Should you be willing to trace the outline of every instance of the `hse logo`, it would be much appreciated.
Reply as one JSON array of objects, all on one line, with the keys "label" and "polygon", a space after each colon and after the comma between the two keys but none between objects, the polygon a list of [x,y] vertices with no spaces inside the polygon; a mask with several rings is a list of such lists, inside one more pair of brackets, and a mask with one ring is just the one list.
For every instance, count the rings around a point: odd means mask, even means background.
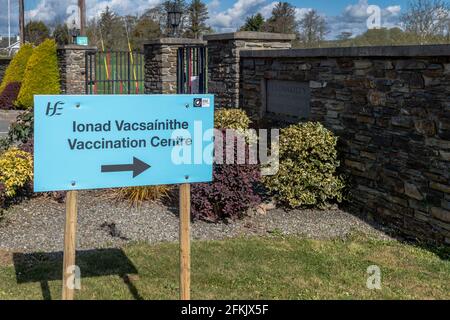
[{"label": "hse logo", "polygon": [[46,116],[52,117],[53,116],[58,116],[62,114],[60,111],[63,110],[63,107],[59,105],[64,105],[65,103],[61,101],[59,101],[53,104],[50,102],[48,102],[46,110]]},{"label": "hse logo", "polygon": [[208,98],[194,98],[194,104],[193,102],[194,107],[199,108],[206,108],[210,107],[210,99]]}]

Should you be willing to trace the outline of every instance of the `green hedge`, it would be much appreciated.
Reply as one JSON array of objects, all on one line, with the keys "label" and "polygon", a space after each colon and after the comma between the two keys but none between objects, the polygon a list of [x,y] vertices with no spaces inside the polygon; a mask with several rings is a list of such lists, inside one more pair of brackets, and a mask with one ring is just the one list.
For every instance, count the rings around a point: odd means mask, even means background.
[{"label": "green hedge", "polygon": [[0,94],[8,84],[13,82],[17,82],[22,83],[23,79],[26,67],[27,67],[27,63],[33,52],[33,48],[31,44],[24,44],[19,50],[11,61],[4,75],[2,82],[0,86]]},{"label": "green hedge", "polygon": [[301,124],[297,124],[281,130],[279,150],[280,159],[279,172],[273,176],[266,176],[263,181],[268,190],[273,194],[280,203],[290,208],[305,207],[323,207],[331,200],[341,202],[344,185],[342,178],[337,175],[336,171],[339,165],[336,148],[337,137],[319,123],[309,122]]},{"label": "green hedge", "polygon": [[41,94],[60,94],[60,78],[57,57],[56,44],[54,40],[47,39],[32,51],[33,53],[28,62],[25,73],[22,85],[16,104],[20,108],[32,108],[34,104],[34,95]]}]

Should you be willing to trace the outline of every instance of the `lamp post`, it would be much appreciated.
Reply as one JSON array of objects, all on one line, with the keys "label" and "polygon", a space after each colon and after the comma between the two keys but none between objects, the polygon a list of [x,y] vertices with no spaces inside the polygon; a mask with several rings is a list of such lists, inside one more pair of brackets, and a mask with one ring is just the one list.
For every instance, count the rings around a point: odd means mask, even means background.
[{"label": "lamp post", "polygon": [[176,0],[175,1],[171,3],[169,8],[168,15],[168,19],[169,23],[172,28],[171,36],[174,37],[178,36],[177,35],[178,27],[180,25],[182,12]]}]

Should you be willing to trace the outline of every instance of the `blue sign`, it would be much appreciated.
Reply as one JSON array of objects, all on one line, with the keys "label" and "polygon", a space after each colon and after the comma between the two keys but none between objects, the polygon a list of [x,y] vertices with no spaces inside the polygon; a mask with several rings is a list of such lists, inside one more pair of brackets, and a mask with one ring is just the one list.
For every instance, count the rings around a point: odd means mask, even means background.
[{"label": "blue sign", "polygon": [[171,184],[207,182],[212,181],[214,106],[214,95],[37,95],[35,99],[34,117],[35,121],[34,134],[34,191],[39,192]]},{"label": "blue sign", "polygon": [[88,46],[88,37],[84,36],[77,36],[76,39],[76,44],[79,45],[84,46]]}]

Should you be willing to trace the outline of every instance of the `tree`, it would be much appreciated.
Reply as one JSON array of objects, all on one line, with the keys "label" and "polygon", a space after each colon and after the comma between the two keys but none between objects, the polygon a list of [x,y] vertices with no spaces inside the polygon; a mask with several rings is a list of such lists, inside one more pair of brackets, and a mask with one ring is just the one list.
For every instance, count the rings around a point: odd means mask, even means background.
[{"label": "tree", "polygon": [[267,21],[264,27],[265,31],[277,33],[285,33],[290,34],[292,33],[297,34],[299,25],[295,15],[295,7],[287,2],[278,2],[273,9],[271,17]]},{"label": "tree", "polygon": [[159,22],[154,20],[147,16],[143,16],[139,18],[139,19],[131,34],[131,39],[132,44],[135,49],[143,49],[143,44],[148,40],[157,38],[161,36],[161,31]]},{"label": "tree", "polygon": [[327,32],[327,26],[324,17],[318,14],[316,10],[311,10],[305,14],[303,18],[299,21],[300,31],[300,38],[302,42],[309,46],[311,45],[315,45],[323,41],[325,36]]},{"label": "tree", "polygon": [[421,43],[425,42],[436,37],[442,37],[446,36],[447,29],[449,25],[450,11],[450,5],[442,0],[415,0],[410,2],[409,2],[407,11],[401,16],[401,20],[404,26],[405,30],[414,34],[417,36]]},{"label": "tree", "polygon": [[264,27],[265,21],[264,17],[259,13],[256,14],[248,17],[247,16],[245,23],[240,29],[242,31],[258,31],[256,32],[264,31]]},{"label": "tree", "polygon": [[67,24],[58,24],[55,28],[53,32],[53,37],[58,45],[65,45],[69,44],[70,40],[69,30]]},{"label": "tree", "polygon": [[417,44],[417,39],[414,34],[404,31],[397,27],[396,28],[386,29],[388,28],[372,29],[368,30],[363,34],[356,37],[350,40],[352,45],[359,46],[370,46],[393,45],[398,45]]},{"label": "tree", "polygon": [[107,7],[106,7],[105,11],[101,13],[97,28],[100,34],[100,42],[104,41],[103,42],[103,46],[105,51],[119,50],[127,50],[126,31],[124,22],[121,17],[117,15]]},{"label": "tree", "polygon": [[42,43],[46,39],[50,38],[50,31],[48,27],[46,26],[44,22],[40,21],[31,21],[25,25],[25,39],[29,42],[35,44],[33,45],[38,45]]},{"label": "tree", "polygon": [[198,39],[201,35],[210,31],[210,27],[205,24],[208,19],[208,10],[206,5],[200,0],[192,0],[192,1],[188,8],[188,14],[186,31],[185,36],[190,37]]},{"label": "tree", "polygon": [[344,31],[336,37],[340,41],[345,41],[350,40],[353,35],[353,33],[352,32]]}]

